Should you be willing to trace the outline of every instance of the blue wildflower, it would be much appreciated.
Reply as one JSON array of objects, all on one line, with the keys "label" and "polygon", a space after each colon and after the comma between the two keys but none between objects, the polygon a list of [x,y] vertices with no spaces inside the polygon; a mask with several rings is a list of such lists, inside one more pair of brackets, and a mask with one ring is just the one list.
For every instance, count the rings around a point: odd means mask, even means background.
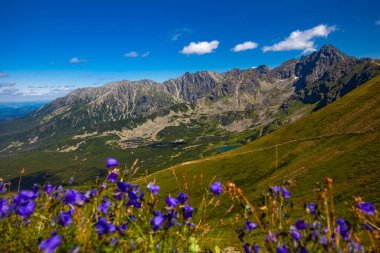
[{"label": "blue wildflower", "polygon": [[119,169],[113,169],[109,174],[107,178],[107,180],[113,183],[115,183],[117,180],[119,173]]},{"label": "blue wildflower", "polygon": [[107,196],[105,196],[104,195],[102,204],[98,206],[98,210],[104,213],[105,214],[109,213],[108,212],[108,208],[111,206],[111,202],[109,200],[108,202]]},{"label": "blue wildflower", "polygon": [[20,205],[25,204],[32,200],[36,199],[38,196],[35,192],[31,191],[23,190],[21,191],[20,191],[18,195],[14,197],[14,200],[15,204]]},{"label": "blue wildflower", "polygon": [[74,181],[74,177],[73,176],[69,178],[68,183],[70,186]]},{"label": "blue wildflower", "polygon": [[278,197],[278,193],[280,192],[281,188],[280,186],[273,186],[271,187],[270,188],[270,189],[274,197]]},{"label": "blue wildflower", "polygon": [[72,212],[70,211],[66,212],[61,212],[58,217],[58,224],[61,226],[68,226],[72,224],[72,217],[71,219]]},{"label": "blue wildflower", "polygon": [[64,190],[62,185],[59,185],[58,187],[57,194],[59,194],[63,193],[63,189]]},{"label": "blue wildflower", "polygon": [[108,223],[106,219],[102,217],[98,219],[98,221],[95,225],[96,230],[99,236],[100,235],[111,233],[114,233],[116,230],[116,226],[111,223]]},{"label": "blue wildflower", "polygon": [[265,238],[265,242],[268,243],[275,243],[277,242],[277,238],[275,234],[271,231],[269,231],[267,237]]},{"label": "blue wildflower", "polygon": [[94,189],[93,189],[86,191],[86,193],[84,194],[86,201],[88,201],[93,198],[97,196],[98,195],[96,190]]},{"label": "blue wildflower", "polygon": [[375,228],[369,224],[367,223],[362,224],[364,225],[364,228],[368,230],[372,233],[374,232]]},{"label": "blue wildflower", "polygon": [[62,240],[62,238],[58,235],[55,234],[50,238],[41,242],[38,246],[40,250],[41,249],[44,250],[44,253],[53,253],[60,244]]},{"label": "blue wildflower", "polygon": [[118,182],[117,184],[119,189],[121,190],[119,191],[125,192],[129,192],[132,188],[132,184],[127,183],[123,182]]},{"label": "blue wildflower", "polygon": [[34,184],[32,190],[32,191],[37,198],[39,195],[39,188],[37,184]]},{"label": "blue wildflower", "polygon": [[183,210],[184,210],[184,219],[186,220],[192,217],[193,213],[193,209],[190,205],[186,204]]},{"label": "blue wildflower", "polygon": [[117,228],[120,233],[120,234],[124,235],[128,226],[127,224],[122,224],[117,227]]},{"label": "blue wildflower", "polygon": [[187,193],[182,192],[177,196],[177,200],[182,204],[185,204],[187,202],[189,198],[186,194]]},{"label": "blue wildflower", "polygon": [[8,205],[8,199],[0,199],[0,218],[5,218],[7,216],[8,212],[10,209],[10,207]]},{"label": "blue wildflower", "polygon": [[18,206],[16,210],[16,213],[20,215],[24,220],[28,218],[34,211],[36,206],[36,202],[32,201],[25,203]]},{"label": "blue wildflower", "polygon": [[284,198],[290,198],[291,196],[290,192],[284,187],[281,187],[281,191],[283,199]]},{"label": "blue wildflower", "polygon": [[71,189],[67,189],[65,194],[63,198],[63,202],[68,205],[74,205],[83,206],[88,199],[86,199],[86,194]]},{"label": "blue wildflower", "polygon": [[216,182],[212,184],[211,183],[210,190],[211,192],[216,195],[220,195],[221,194],[223,189],[222,186],[221,182]]},{"label": "blue wildflower", "polygon": [[319,244],[323,246],[327,246],[327,237],[325,236],[321,236],[319,239]]},{"label": "blue wildflower", "polygon": [[167,227],[168,228],[172,227],[173,226],[179,225],[179,224],[176,219],[178,218],[177,212],[176,212],[173,210],[169,210],[167,217],[168,222]]},{"label": "blue wildflower", "polygon": [[245,243],[243,247],[245,252],[248,253],[254,253],[252,252],[259,253],[260,251],[260,250],[259,246],[255,244],[253,247],[248,243]]},{"label": "blue wildflower", "polygon": [[361,211],[369,215],[373,216],[376,210],[376,209],[373,203],[369,202],[362,202],[357,204],[357,208]]},{"label": "blue wildflower", "polygon": [[44,189],[47,195],[50,196],[53,194],[56,189],[57,188],[50,184],[47,184]]},{"label": "blue wildflower", "polygon": [[256,229],[257,228],[257,224],[248,220],[246,220],[246,226],[245,230],[248,232],[249,232]]},{"label": "blue wildflower", "polygon": [[159,211],[155,211],[154,213],[155,217],[151,219],[150,223],[152,227],[152,229],[156,231],[157,230],[161,228],[164,223],[165,219],[164,215],[160,212]]},{"label": "blue wildflower", "polygon": [[187,221],[186,220],[185,225],[186,225],[192,228],[196,227],[195,226],[195,224],[191,222]]},{"label": "blue wildflower", "polygon": [[290,233],[293,239],[297,241],[302,237],[302,236],[301,232],[300,234],[296,227],[292,226],[290,228]]},{"label": "blue wildflower", "polygon": [[6,185],[3,181],[1,177],[0,180],[0,193],[2,193],[6,192]]},{"label": "blue wildflower", "polygon": [[340,218],[337,219],[337,223],[339,226],[339,231],[344,240],[348,240],[350,236],[350,226],[344,219]]},{"label": "blue wildflower", "polygon": [[349,246],[348,248],[348,252],[357,253],[363,253],[365,252],[363,246],[354,241],[351,241],[348,246]]},{"label": "blue wildflower", "polygon": [[130,199],[127,203],[126,205],[128,206],[126,207],[133,206],[140,209],[142,206],[142,204],[136,199]]},{"label": "blue wildflower", "polygon": [[151,182],[147,185],[147,189],[148,189],[150,190],[152,194],[157,195],[158,193],[159,188],[160,190],[160,186],[156,185],[152,182]]},{"label": "blue wildflower", "polygon": [[110,246],[114,246],[117,245],[118,241],[118,239],[119,238],[115,237],[113,238],[112,238],[110,242]]},{"label": "blue wildflower", "polygon": [[81,192],[77,192],[76,198],[75,202],[77,206],[82,206],[89,200],[86,197],[85,193]]},{"label": "blue wildflower", "polygon": [[276,252],[277,253],[289,253],[289,250],[284,246],[279,246],[281,247],[277,247]]},{"label": "blue wildflower", "polygon": [[113,197],[114,196],[117,201],[120,201],[123,197],[123,192],[121,190],[117,189],[114,191]]},{"label": "blue wildflower", "polygon": [[78,193],[76,190],[68,189],[65,194],[63,200],[65,204],[75,205]]},{"label": "blue wildflower", "polygon": [[304,220],[297,220],[295,224],[295,227],[300,230],[305,230],[307,227],[307,225]]},{"label": "blue wildflower", "polygon": [[321,224],[319,221],[314,221],[311,228],[314,229],[320,229],[322,225]]},{"label": "blue wildflower", "polygon": [[245,243],[243,247],[245,252],[246,253],[253,253],[251,246],[249,243]]},{"label": "blue wildflower", "polygon": [[106,162],[106,166],[107,168],[114,167],[118,166],[118,161],[116,159],[112,158],[107,158]]},{"label": "blue wildflower", "polygon": [[173,208],[177,206],[179,203],[180,202],[176,199],[170,196],[166,197],[166,202],[168,206]]},{"label": "blue wildflower", "polygon": [[317,206],[315,203],[312,202],[310,203],[306,206],[306,210],[310,215],[314,215],[316,214],[316,210]]},{"label": "blue wildflower", "polygon": [[133,206],[137,208],[141,208],[141,202],[140,204],[139,200],[142,200],[143,193],[138,197],[134,192],[130,191],[128,193],[129,198],[130,198],[126,205],[129,206]]}]

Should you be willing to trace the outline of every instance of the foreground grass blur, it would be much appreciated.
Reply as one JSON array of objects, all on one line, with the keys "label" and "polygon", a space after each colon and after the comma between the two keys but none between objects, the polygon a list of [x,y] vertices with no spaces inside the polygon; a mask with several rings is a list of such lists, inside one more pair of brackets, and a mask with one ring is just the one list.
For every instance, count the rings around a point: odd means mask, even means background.
[{"label": "foreground grass blur", "polygon": [[1,182],[0,189],[5,197],[0,199],[0,228],[1,240],[0,249],[4,252],[35,252],[39,250],[46,252],[203,252],[221,252],[219,243],[223,238],[223,233],[213,241],[209,235],[212,231],[212,225],[207,218],[207,212],[220,205],[220,201],[227,198],[232,204],[231,208],[224,211],[234,218],[228,220],[227,225],[231,226],[240,242],[240,250],[247,252],[362,252],[377,252],[380,239],[380,221],[378,212],[372,202],[364,202],[360,197],[355,197],[351,207],[345,212],[351,212],[352,220],[346,220],[336,216],[333,193],[333,182],[331,178],[327,178],[314,189],[319,195],[318,202],[310,202],[305,205],[303,218],[293,214],[300,210],[294,210],[289,185],[271,187],[259,197],[260,201],[252,202],[234,182],[211,182],[196,190],[201,193],[201,200],[196,203],[191,202],[188,195],[195,189],[189,189],[187,184],[183,187],[184,191],[172,196],[160,196],[160,186],[154,182],[146,182],[140,186],[126,182],[137,172],[136,162],[130,169],[121,169],[115,159],[110,158],[106,161],[109,172],[103,181],[85,191],[48,184],[34,187],[32,191],[22,190],[14,194],[6,192],[6,183]]}]

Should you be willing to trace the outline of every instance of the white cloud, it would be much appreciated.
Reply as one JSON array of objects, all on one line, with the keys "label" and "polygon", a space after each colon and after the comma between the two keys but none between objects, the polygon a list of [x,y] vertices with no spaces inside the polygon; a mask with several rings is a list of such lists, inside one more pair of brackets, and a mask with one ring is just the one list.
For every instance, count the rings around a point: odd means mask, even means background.
[{"label": "white cloud", "polygon": [[1,90],[0,92],[0,96],[10,96],[23,94],[17,89],[15,88],[9,88],[7,89]]},{"label": "white cloud", "polygon": [[61,85],[63,86],[59,86],[54,89],[53,89],[49,92],[55,94],[60,93],[66,93],[73,90],[72,85]]},{"label": "white cloud", "polygon": [[16,82],[0,82],[0,88],[7,87],[11,87],[16,85]]},{"label": "white cloud", "polygon": [[88,61],[87,60],[78,58],[76,57],[72,57],[74,58],[71,58],[69,62],[72,64],[80,63],[84,63]]},{"label": "white cloud", "polygon": [[375,23],[375,25],[380,25],[380,20],[376,20]]},{"label": "white cloud", "polygon": [[2,72],[0,70],[0,78],[8,77],[8,73]]},{"label": "white cloud", "polygon": [[174,32],[171,36],[171,40],[176,41],[182,36],[187,33],[192,33],[192,30],[188,28],[182,28],[184,29],[179,29],[174,31]]},{"label": "white cloud", "polygon": [[298,30],[294,31],[284,40],[271,46],[264,46],[263,49],[264,52],[273,51],[282,51],[299,50],[303,50],[303,53],[306,53],[316,51],[313,38],[321,37],[325,38],[332,32],[336,30],[336,27],[334,26],[319,25],[310,29],[302,31]]},{"label": "white cloud", "polygon": [[177,33],[173,35],[172,34],[171,40],[176,41],[180,38],[178,37],[180,37],[184,34],[182,33]]},{"label": "white cloud", "polygon": [[210,42],[205,41],[201,42],[192,42],[187,46],[184,47],[180,52],[183,54],[188,54],[186,55],[193,54],[202,55],[204,54],[211,53],[216,49],[217,49],[219,45],[219,41],[215,40],[214,40]]},{"label": "white cloud", "polygon": [[130,58],[134,58],[139,56],[139,55],[136,51],[132,51],[123,55],[125,56],[123,57]]},{"label": "white cloud", "polygon": [[150,55],[150,51],[148,51],[144,53],[140,56],[142,57],[146,57]]},{"label": "white cloud", "polygon": [[[19,89],[12,87],[6,87],[0,90],[0,101],[34,101],[49,100],[64,96],[73,90],[76,87],[72,85],[60,85],[56,86],[52,85],[41,85],[39,86],[28,86],[28,89]],[[33,89],[37,87],[37,90]]]},{"label": "white cloud", "polygon": [[258,43],[250,41],[247,41],[240,44],[238,44],[233,48],[231,50],[231,51],[236,52],[244,51],[254,49],[258,47]]},{"label": "white cloud", "polygon": [[52,87],[46,84],[41,84],[43,85],[39,85],[35,88],[41,89],[50,88]]}]

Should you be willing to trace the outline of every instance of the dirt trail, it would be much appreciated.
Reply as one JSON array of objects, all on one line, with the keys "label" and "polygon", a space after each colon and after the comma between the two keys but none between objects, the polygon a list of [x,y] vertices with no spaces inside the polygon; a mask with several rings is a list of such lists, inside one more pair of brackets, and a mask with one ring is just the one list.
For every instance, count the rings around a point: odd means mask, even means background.
[{"label": "dirt trail", "polygon": [[[319,139],[328,138],[336,136],[347,135],[355,135],[366,134],[366,133],[378,131],[380,129],[370,129],[368,130],[352,132],[342,132],[322,135],[316,136],[297,139],[291,140],[285,142],[270,146],[258,149],[251,150],[237,153],[230,154],[218,155],[201,159],[197,160],[190,161],[184,162],[168,168],[152,173],[148,175],[150,177],[162,172],[175,169],[182,166],[200,163],[207,161],[215,160],[219,159],[224,158],[234,157],[243,155],[256,152],[272,149],[288,144],[303,141]],[[142,179],[141,176],[134,181],[138,181]]]}]

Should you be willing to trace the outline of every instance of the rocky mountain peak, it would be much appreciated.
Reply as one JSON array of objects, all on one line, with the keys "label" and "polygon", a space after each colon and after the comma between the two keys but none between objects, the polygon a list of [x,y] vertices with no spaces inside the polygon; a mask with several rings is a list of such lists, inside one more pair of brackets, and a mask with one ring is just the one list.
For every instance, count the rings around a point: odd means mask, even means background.
[{"label": "rocky mountain peak", "polygon": [[257,71],[261,74],[266,74],[270,72],[270,68],[266,65],[259,65],[255,70]]},{"label": "rocky mountain peak", "polygon": [[33,115],[44,124],[49,122],[57,124],[56,128],[74,125],[78,129],[89,122],[94,126],[122,120],[141,118],[158,113],[183,103],[200,108],[209,114],[230,111],[257,110],[268,110],[290,98],[299,99],[306,103],[319,103],[323,105],[331,102],[380,73],[380,66],[373,63],[372,59],[357,59],[346,55],[331,45],[325,45],[318,51],[303,57],[299,60],[295,59],[288,60],[276,68],[272,69],[265,65],[243,70],[239,69],[233,69],[224,73],[220,73],[209,71],[187,72],[179,77],[160,83],[150,80],[112,82],[101,87],[76,89],[65,97],[57,99]]},{"label": "rocky mountain peak", "polygon": [[350,57],[343,53],[333,46],[331,45],[325,45],[317,52],[315,57],[319,60],[328,60],[324,62],[326,62],[331,64],[335,64],[339,62],[345,61],[349,61],[355,59],[352,57]]}]

